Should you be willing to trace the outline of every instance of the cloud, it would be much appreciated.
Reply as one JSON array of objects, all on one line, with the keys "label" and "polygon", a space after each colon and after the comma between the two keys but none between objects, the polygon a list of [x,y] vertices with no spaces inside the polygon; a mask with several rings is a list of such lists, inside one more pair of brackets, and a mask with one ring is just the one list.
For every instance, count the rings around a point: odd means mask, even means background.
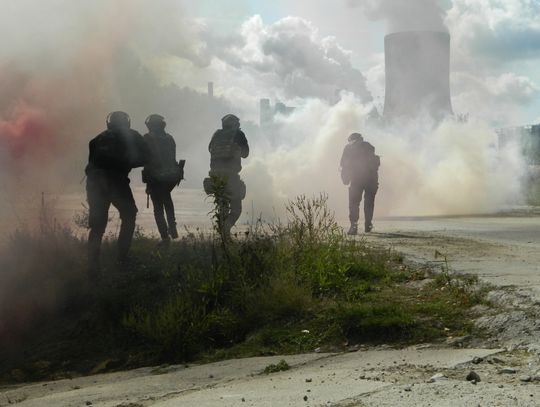
[{"label": "cloud", "polygon": [[466,112],[476,117],[489,121],[498,126],[504,126],[510,123],[516,124],[521,120],[525,120],[523,112],[524,108],[535,100],[540,94],[540,88],[528,77],[509,72],[498,75],[490,75],[483,77],[464,71],[453,73],[452,80],[452,87],[454,91],[453,103],[457,112]]},{"label": "cloud", "polygon": [[353,93],[365,102],[371,101],[371,95],[367,89],[364,75],[351,64],[352,53],[342,47],[334,37],[321,37],[316,27],[309,21],[296,17],[287,17],[267,26],[260,16],[254,16],[245,22],[238,33],[224,37],[217,35],[209,28],[200,34],[205,43],[204,47],[207,54],[207,60],[218,59],[226,64],[222,67],[230,73],[232,71],[242,75],[239,71],[248,72],[262,88],[266,88],[275,93],[281,93],[282,97],[289,99],[314,97],[329,100],[335,96],[336,90],[345,90]]},{"label": "cloud", "polygon": [[467,57],[478,58],[485,58],[502,63],[524,59],[537,59],[540,54],[540,2],[533,0],[454,0],[452,6],[447,15],[446,21],[461,52],[465,53]]},{"label": "cloud", "polygon": [[539,88],[534,79],[534,73],[522,62],[526,60],[534,61],[540,57],[540,22],[538,18],[540,11],[540,3],[535,0],[454,0],[445,20],[452,35],[452,58],[453,62],[452,87],[456,111],[466,111],[473,115],[477,115],[498,126],[513,125],[530,121],[526,116],[527,108],[535,103],[539,95]]}]

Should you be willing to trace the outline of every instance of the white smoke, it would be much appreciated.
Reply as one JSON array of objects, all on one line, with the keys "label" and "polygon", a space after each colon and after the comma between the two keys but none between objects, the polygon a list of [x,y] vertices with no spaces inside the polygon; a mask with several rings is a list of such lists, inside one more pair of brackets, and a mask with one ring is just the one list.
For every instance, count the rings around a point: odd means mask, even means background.
[{"label": "white smoke", "polygon": [[540,93],[540,88],[530,78],[510,72],[499,74],[487,74],[482,77],[466,71],[453,72],[452,81],[452,87],[454,94],[453,102],[459,112],[472,112],[475,117],[488,121],[493,125],[502,127],[525,123],[524,113],[525,107],[534,102]]},{"label": "white smoke", "polygon": [[387,31],[390,32],[426,30],[431,31],[447,31],[444,21],[445,11],[443,5],[443,1],[437,0],[348,0],[349,5],[355,7],[360,7],[366,16],[374,20],[385,20],[387,23]]},{"label": "white smoke", "polygon": [[[434,129],[430,121],[418,121],[406,127],[384,129],[372,125],[368,119],[371,106],[362,104],[350,94],[344,94],[342,101],[333,107],[319,100],[312,100],[290,117],[281,119],[281,133],[289,135],[291,141],[276,151],[267,151],[244,170],[244,175],[251,190],[246,202],[254,201],[255,209],[270,217],[285,199],[301,194],[313,195],[325,190],[330,196],[330,204],[341,220],[346,220],[348,206],[347,187],[342,185],[338,171],[341,154],[349,134],[356,131],[362,132],[366,140],[373,144],[381,157],[380,186],[376,207],[376,216],[393,215],[436,215],[488,213],[517,202],[521,194],[520,178],[525,168],[517,146],[507,145],[504,150],[499,150],[497,135],[487,124],[474,120],[464,123],[447,120]],[[257,183],[261,173],[273,182]]]},{"label": "white smoke", "polygon": [[[3,92],[0,98],[0,123],[4,131],[0,138],[10,139],[21,132],[13,124],[22,123],[16,114],[23,106],[40,118],[46,118],[40,143],[48,147],[47,137],[53,137],[57,144],[46,154],[30,155],[28,160],[44,174],[53,167],[44,157],[62,158],[72,164],[61,166],[62,172],[79,181],[85,164],[88,140],[102,130],[106,112],[123,108],[133,116],[134,127],[141,130],[146,114],[156,112],[166,115],[170,132],[176,136],[180,157],[188,159],[187,176],[191,187],[199,187],[208,167],[207,143],[221,116],[231,111],[240,116],[252,147],[252,156],[248,161],[243,175],[250,191],[246,204],[253,200],[255,207],[267,214],[280,207],[282,200],[303,193],[329,192],[333,209],[344,217],[347,206],[347,190],[340,182],[338,164],[347,136],[354,131],[363,132],[382,157],[381,186],[377,209],[379,214],[484,212],[498,207],[517,194],[514,181],[520,176],[519,161],[512,151],[505,151],[502,158],[495,153],[496,136],[487,126],[474,121],[464,125],[446,122],[434,131],[419,122],[407,129],[383,130],[369,125],[367,118],[373,107],[365,76],[353,63],[353,55],[334,38],[323,36],[314,24],[300,17],[287,17],[268,25],[258,16],[249,17],[233,34],[218,35],[211,24],[200,19],[187,19],[175,0],[161,0],[150,3],[143,0],[76,2],[65,0],[20,0],[8,2],[0,17],[0,37],[10,39],[0,51],[3,61],[0,76]],[[390,29],[444,29],[444,8],[436,1],[388,1],[356,2],[373,18],[383,18],[390,22]],[[477,105],[518,92],[528,98],[535,97],[535,86],[520,76],[507,76],[501,80],[495,75],[492,83],[485,86],[485,92],[475,91],[460,99]],[[257,127],[245,120],[258,120],[258,102],[263,96],[299,106],[290,117],[277,116],[275,133],[258,139]],[[367,72],[369,86],[382,85],[383,70],[380,64]],[[215,81],[217,98],[210,102],[203,92],[209,79]],[[15,170],[19,177],[38,173],[33,165],[28,172]],[[331,105],[337,90],[343,91],[341,103]],[[504,186],[495,187],[493,179],[505,179]],[[274,140],[284,140],[278,147],[272,147]],[[26,180],[17,178],[16,184],[25,186]],[[39,180],[40,188],[46,188],[48,182]],[[12,39],[12,31],[20,34]]]}]

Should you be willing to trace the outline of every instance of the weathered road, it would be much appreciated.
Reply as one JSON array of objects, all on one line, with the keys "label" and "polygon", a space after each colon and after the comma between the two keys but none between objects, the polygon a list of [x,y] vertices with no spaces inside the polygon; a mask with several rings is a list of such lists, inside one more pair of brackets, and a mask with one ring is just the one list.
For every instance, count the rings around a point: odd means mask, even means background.
[{"label": "weathered road", "polygon": [[[128,407],[154,406],[159,407],[193,406],[200,407],[263,406],[268,407],[293,406],[452,406],[537,406],[540,399],[540,385],[520,381],[519,376],[528,373],[533,381],[534,374],[521,368],[515,373],[499,374],[499,370],[507,364],[521,362],[520,356],[503,353],[499,350],[411,348],[403,350],[373,350],[342,354],[317,354],[235,360],[200,366],[173,366],[104,375],[25,386],[0,392],[0,406],[40,407],[44,406],[67,407],[83,406]],[[283,358],[292,366],[290,370],[267,375],[261,373],[268,364],[274,364]],[[472,368],[481,376],[481,381],[476,385],[464,380]],[[475,357],[484,359],[480,364],[471,363]],[[430,383],[430,379],[437,374],[443,377]]]},{"label": "weathered road", "polygon": [[379,219],[375,224],[375,232],[365,237],[369,243],[392,248],[407,255],[408,258],[422,262],[432,262],[436,264],[441,261],[441,256],[436,256],[436,252],[445,255],[451,270],[474,274],[495,285],[502,286],[511,285],[530,290],[540,299],[540,217],[522,212],[506,215],[469,217],[409,218]]}]

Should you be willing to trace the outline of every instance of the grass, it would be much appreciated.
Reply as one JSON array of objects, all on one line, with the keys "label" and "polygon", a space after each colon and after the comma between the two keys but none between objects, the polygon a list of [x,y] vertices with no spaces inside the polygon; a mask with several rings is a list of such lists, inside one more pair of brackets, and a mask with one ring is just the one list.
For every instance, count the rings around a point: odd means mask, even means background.
[{"label": "grass", "polygon": [[[473,279],[451,276],[447,269],[436,275],[404,265],[402,256],[389,251],[370,248],[361,240],[347,239],[326,207],[326,196],[312,198],[300,197],[287,205],[288,217],[283,224],[264,225],[259,222],[242,236],[230,238],[217,231],[212,236],[191,232],[165,249],[158,249],[158,241],[139,232],[135,236],[129,265],[115,263],[114,238],[106,239],[103,249],[104,277],[97,284],[87,280],[85,273],[86,242],[66,227],[42,227],[38,232],[20,231],[13,234],[0,257],[0,381],[26,381],[142,366],[193,361],[212,361],[226,358],[311,352],[317,348],[342,349],[347,345],[391,343],[399,345],[436,340],[471,333],[473,329],[469,313],[471,307],[484,301],[484,294]],[[433,281],[419,290],[410,283],[431,276]]]},{"label": "grass", "polygon": [[265,367],[263,371],[264,374],[269,374],[284,371],[290,370],[290,365],[284,360],[282,360],[276,364],[271,364]]}]

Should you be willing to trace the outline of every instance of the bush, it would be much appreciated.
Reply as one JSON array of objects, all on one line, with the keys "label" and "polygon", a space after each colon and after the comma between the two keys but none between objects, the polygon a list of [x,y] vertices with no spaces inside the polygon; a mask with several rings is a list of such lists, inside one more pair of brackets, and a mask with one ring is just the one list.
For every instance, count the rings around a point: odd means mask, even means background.
[{"label": "bush", "polygon": [[[191,232],[166,248],[158,246],[158,241],[138,231],[133,243],[131,260],[127,266],[116,263],[114,240],[105,239],[102,250],[103,278],[96,286],[86,280],[86,243],[70,230],[49,222],[39,233],[17,232],[10,239],[0,260],[0,333],[15,332],[10,348],[5,339],[0,339],[0,357],[4,362],[0,372],[18,367],[24,361],[33,376],[39,373],[33,366],[43,360],[52,360],[51,369],[87,371],[104,360],[115,359],[117,368],[169,362],[310,351],[323,345],[340,345],[345,343],[429,340],[443,335],[471,330],[466,317],[466,308],[483,301],[483,292],[474,290],[475,281],[441,275],[420,294],[400,283],[419,278],[419,274],[403,265],[403,259],[390,252],[366,247],[363,241],[347,238],[327,208],[327,196],[300,197],[288,204],[286,222],[266,225],[259,222],[240,238],[221,233],[219,226],[211,236]],[[33,335],[39,327],[40,339]]]},{"label": "bush", "polygon": [[[377,332],[410,329],[410,320],[396,307],[369,309],[349,306],[334,308],[330,314],[320,311],[328,307],[327,301],[347,304],[358,301],[380,284],[390,283],[392,279],[387,254],[370,252],[361,241],[348,240],[327,207],[327,195],[311,198],[301,196],[287,205],[287,220],[285,224],[275,224],[254,228],[240,241],[218,233],[213,241],[203,240],[211,254],[201,254],[200,258],[212,258],[209,265],[193,258],[187,259],[176,257],[179,273],[174,277],[182,281],[177,291],[159,305],[139,306],[132,309],[123,320],[124,325],[166,354],[173,354],[183,358],[201,351],[242,342],[251,332],[271,326],[287,324],[291,326],[317,320],[313,325],[314,336],[328,341],[328,331],[345,337],[351,333],[357,334],[359,330]],[[277,334],[275,343],[286,343],[287,350],[296,340],[294,336]],[[195,239],[191,244],[200,247],[205,245]],[[377,311],[384,311],[380,319],[376,318]],[[366,338],[374,339],[376,335],[365,334]],[[331,324],[341,328],[328,330]],[[304,350],[300,340],[298,348]],[[215,217],[217,223],[221,222],[220,217]],[[317,345],[318,341],[312,341],[311,345]]]}]

